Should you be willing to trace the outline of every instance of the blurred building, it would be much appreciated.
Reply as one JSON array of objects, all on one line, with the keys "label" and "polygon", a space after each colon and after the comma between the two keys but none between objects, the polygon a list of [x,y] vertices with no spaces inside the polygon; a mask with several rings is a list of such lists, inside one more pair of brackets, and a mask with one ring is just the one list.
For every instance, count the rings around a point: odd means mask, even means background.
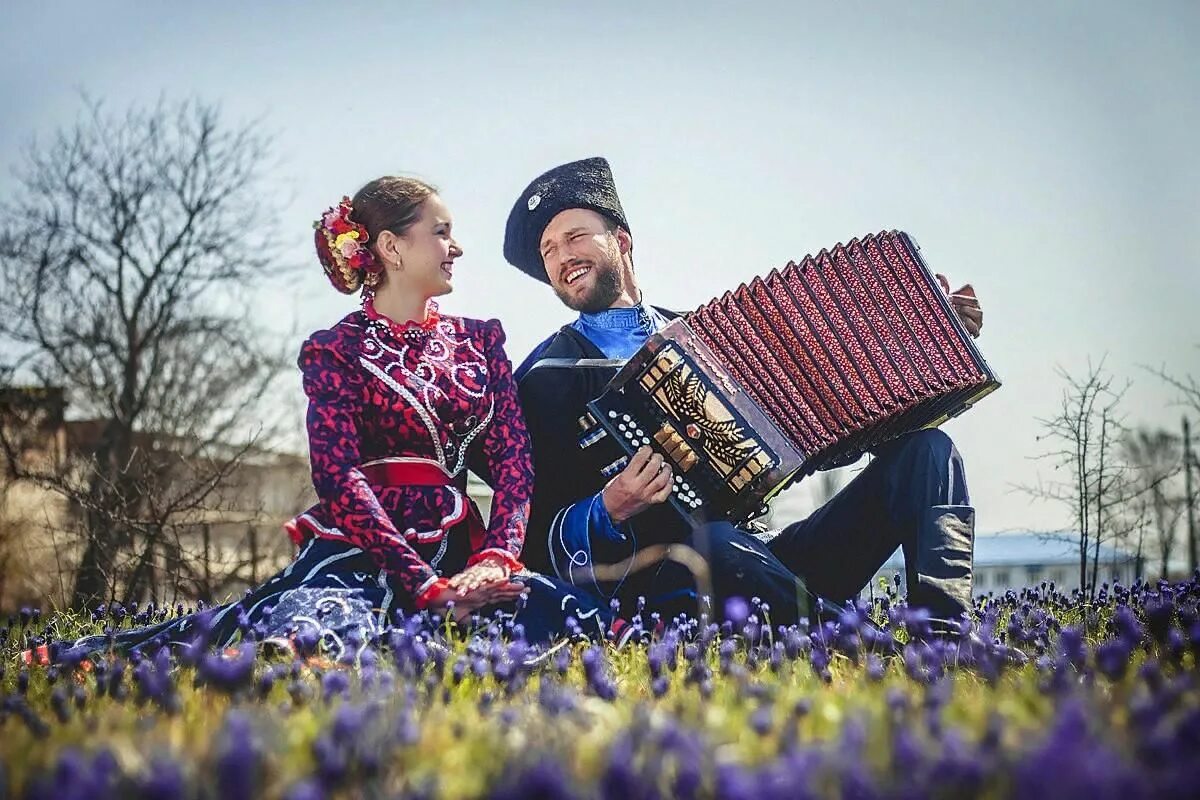
[{"label": "blurred building", "polygon": [[[105,427],[104,420],[66,420],[63,390],[52,387],[6,387],[0,390],[0,467],[4,468],[0,478],[0,608],[8,609],[25,604],[64,606],[70,599],[75,569],[81,554],[81,512],[60,493],[33,480],[16,480],[16,469],[55,475],[93,454]],[[257,584],[287,564],[295,551],[281,524],[316,501],[307,455],[253,448],[239,455],[237,463],[198,508],[189,508],[185,518],[172,522],[170,537],[173,546],[156,559],[161,585],[173,585],[182,596],[221,600]],[[137,446],[166,453],[189,444],[146,432],[138,436]],[[472,474],[467,489],[487,520],[491,510],[492,490]]]},{"label": "blurred building", "polygon": [[[1001,532],[975,535],[975,554],[974,591],[976,595],[996,594],[1052,582],[1058,590],[1068,592],[1079,587],[1079,534],[1071,532],[1038,533],[1032,532]],[[1098,582],[1130,584],[1136,579],[1137,567],[1135,555],[1120,548],[1100,544],[1097,578]],[[878,592],[882,582],[890,584],[898,572],[903,577],[904,565],[899,549],[874,576],[869,589]],[[1089,575],[1091,568],[1091,546],[1089,546]],[[900,587],[903,593],[904,582],[902,577]]]},{"label": "blurred building", "polygon": [[[45,481],[19,478],[24,473],[63,479],[84,468],[105,428],[104,420],[66,420],[64,392],[58,387],[9,387],[0,388],[0,597],[0,609],[26,604],[62,606],[69,602],[75,571],[82,552],[82,509]],[[293,548],[281,526],[284,521],[314,501],[308,463],[304,456],[253,448],[241,454],[238,462],[203,499],[187,509],[185,519],[170,519],[169,548],[164,547],[155,564],[161,587],[171,587],[165,599],[233,594],[270,575],[290,559]],[[138,434],[134,445],[168,455],[178,442],[164,435]],[[188,480],[185,469],[179,480]]]}]

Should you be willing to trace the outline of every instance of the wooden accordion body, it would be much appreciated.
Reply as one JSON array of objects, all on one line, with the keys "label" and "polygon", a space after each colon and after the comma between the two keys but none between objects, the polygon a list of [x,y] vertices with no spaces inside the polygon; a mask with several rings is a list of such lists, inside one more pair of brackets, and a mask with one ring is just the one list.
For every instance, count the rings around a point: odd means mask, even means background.
[{"label": "wooden accordion body", "polygon": [[1000,385],[971,339],[908,234],[892,231],[856,239],[782,268],[703,305],[649,338],[590,405],[586,424],[606,433],[628,454],[647,444],[663,455],[675,472],[671,503],[695,524],[716,520],[743,521],[761,513],[770,497],[813,471],[852,462],[869,449],[910,432],[939,424],[959,414]]}]

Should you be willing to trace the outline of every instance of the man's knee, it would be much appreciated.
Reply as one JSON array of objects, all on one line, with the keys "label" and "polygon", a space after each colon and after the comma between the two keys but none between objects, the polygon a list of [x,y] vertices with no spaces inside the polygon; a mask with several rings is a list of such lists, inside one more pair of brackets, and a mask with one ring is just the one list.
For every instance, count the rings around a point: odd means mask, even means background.
[{"label": "man's knee", "polygon": [[880,467],[889,475],[888,484],[894,493],[893,502],[920,501],[919,506],[938,504],[969,504],[966,482],[966,471],[961,457],[951,438],[939,429],[923,429],[896,440],[889,450],[880,453]]},{"label": "man's knee", "polygon": [[695,530],[687,542],[705,561],[715,584],[722,584],[732,580],[749,582],[752,593],[761,593],[760,583],[772,580],[775,576],[792,577],[763,544],[730,523],[710,523]]},{"label": "man's knee", "polygon": [[961,456],[950,436],[941,430],[932,428],[919,430],[905,436],[895,442],[888,461],[895,465],[904,465],[905,471],[932,469],[935,473],[956,472],[961,475],[965,472]]},{"label": "man's knee", "polygon": [[904,437],[900,441],[902,449],[913,456],[927,456],[936,460],[941,461],[958,457],[957,449],[950,436],[940,429],[934,428],[928,428],[916,431]]},{"label": "man's knee", "polygon": [[717,561],[726,560],[735,555],[753,549],[745,540],[747,535],[728,522],[712,522],[694,529],[683,543],[692,548],[708,561]]}]

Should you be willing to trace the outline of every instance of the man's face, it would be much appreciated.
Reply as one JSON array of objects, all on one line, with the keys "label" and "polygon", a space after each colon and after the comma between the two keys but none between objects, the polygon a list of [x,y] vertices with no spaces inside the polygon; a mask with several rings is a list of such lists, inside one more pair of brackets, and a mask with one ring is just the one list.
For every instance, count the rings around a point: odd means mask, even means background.
[{"label": "man's face", "polygon": [[540,241],[540,251],[546,272],[552,286],[562,302],[575,311],[594,313],[611,307],[621,295],[623,283],[623,269],[621,236],[628,236],[621,230],[610,230],[606,218],[591,209],[567,209],[556,215],[545,228]]}]

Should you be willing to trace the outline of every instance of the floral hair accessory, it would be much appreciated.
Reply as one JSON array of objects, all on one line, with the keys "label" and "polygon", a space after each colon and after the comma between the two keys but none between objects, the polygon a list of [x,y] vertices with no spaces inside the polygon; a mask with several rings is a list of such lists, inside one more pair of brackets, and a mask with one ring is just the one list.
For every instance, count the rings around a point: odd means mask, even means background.
[{"label": "floral hair accessory", "polygon": [[379,284],[383,269],[381,265],[367,246],[369,236],[365,227],[353,221],[350,216],[353,209],[350,198],[344,197],[339,204],[329,209],[313,224],[315,231],[314,239],[319,260],[334,287],[342,293],[351,294],[363,286],[372,288]]}]

